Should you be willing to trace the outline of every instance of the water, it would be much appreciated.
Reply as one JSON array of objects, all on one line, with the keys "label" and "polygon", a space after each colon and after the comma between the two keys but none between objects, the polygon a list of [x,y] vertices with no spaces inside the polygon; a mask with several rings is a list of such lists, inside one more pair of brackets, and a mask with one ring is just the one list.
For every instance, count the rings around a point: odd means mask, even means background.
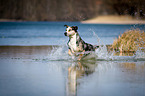
[{"label": "water", "polygon": [[140,24],[132,25],[127,25],[101,24],[82,24],[78,22],[0,22],[0,45],[17,45],[22,46],[30,45],[28,46],[35,45],[61,45],[66,44],[66,43],[68,40],[68,38],[64,36],[65,29],[64,25],[67,24],[71,26],[74,25],[78,26],[78,31],[80,35],[85,41],[95,45],[97,45],[97,41],[95,36],[94,38],[93,32],[95,32],[105,45],[108,44],[112,44],[114,39],[116,38],[122,33],[127,30],[135,28],[135,29],[138,28],[142,30],[145,30],[145,25],[138,25]]},{"label": "water", "polygon": [[[39,95],[48,96],[97,96],[95,95],[104,96],[112,96],[116,95],[121,96],[143,96],[145,95],[144,91],[145,87],[145,64],[144,60],[138,60],[132,59],[128,60],[128,56],[123,57],[118,55],[117,60],[111,60],[106,58],[114,58],[107,56],[102,59],[93,60],[92,59],[79,61],[71,59],[66,52],[67,46],[57,47],[53,48],[48,46],[26,46],[28,47],[22,46],[10,46],[8,47],[0,47],[0,85],[0,96],[14,96],[18,95],[23,96],[41,96]],[[101,53],[104,54],[109,54],[107,53]]]},{"label": "water", "polygon": [[[105,45],[108,44],[112,44],[114,38],[115,38],[121,33],[128,29],[136,28],[140,28],[141,30],[145,30],[145,25],[118,25],[96,24],[82,24],[78,22],[0,22],[0,45],[12,45],[10,46],[0,46],[0,96],[57,96],[145,96],[144,89],[145,91],[145,53],[139,49],[135,54],[123,55],[125,54],[114,55],[114,52],[108,52]],[[82,60],[78,62],[77,58],[69,56],[67,52],[68,52],[68,48],[66,44],[68,40],[68,38],[64,36],[65,27],[63,27],[64,24],[73,25],[79,26],[79,32],[82,38],[87,42],[91,43],[95,45],[103,45],[90,55]],[[58,46],[43,46],[45,45],[60,45]],[[16,45],[18,46],[11,46]]]}]

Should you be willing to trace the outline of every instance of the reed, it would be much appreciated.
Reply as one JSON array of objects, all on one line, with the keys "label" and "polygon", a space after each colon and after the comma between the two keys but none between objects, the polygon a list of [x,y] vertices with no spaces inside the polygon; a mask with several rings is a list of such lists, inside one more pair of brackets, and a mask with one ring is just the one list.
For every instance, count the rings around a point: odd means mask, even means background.
[{"label": "reed", "polygon": [[145,32],[139,29],[132,29],[134,30],[129,30],[125,31],[122,35],[119,35],[119,37],[115,39],[112,45],[112,47],[115,51],[126,52],[133,52],[137,51],[139,47],[145,47]]}]

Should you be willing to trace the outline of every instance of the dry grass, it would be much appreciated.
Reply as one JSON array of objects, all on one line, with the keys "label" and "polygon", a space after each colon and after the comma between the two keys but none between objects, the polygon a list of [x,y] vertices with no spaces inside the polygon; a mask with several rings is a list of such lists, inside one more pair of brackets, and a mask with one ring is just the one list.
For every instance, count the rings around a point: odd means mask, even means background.
[{"label": "dry grass", "polygon": [[138,51],[136,50],[140,47],[145,47],[145,32],[138,29],[133,29],[135,30],[129,30],[125,32],[120,36],[119,35],[118,39],[115,39],[112,45],[113,49],[117,51],[124,52],[133,52]]}]

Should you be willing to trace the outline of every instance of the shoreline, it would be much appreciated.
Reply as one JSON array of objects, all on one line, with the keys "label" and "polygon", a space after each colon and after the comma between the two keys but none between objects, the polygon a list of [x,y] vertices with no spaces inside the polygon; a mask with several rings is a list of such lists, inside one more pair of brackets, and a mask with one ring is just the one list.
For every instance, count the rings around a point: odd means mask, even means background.
[{"label": "shoreline", "polygon": [[[62,45],[38,45],[32,46],[34,45],[30,46],[26,46],[12,45],[0,45],[0,52],[1,54],[2,50],[8,49],[9,50],[17,49],[18,50],[27,48],[25,49],[36,49],[34,48],[39,49],[51,49],[52,50],[54,48],[58,48],[64,46]],[[108,51],[112,51],[113,49],[112,50],[112,45],[104,45],[106,46]],[[104,46],[102,45],[93,45],[98,47],[100,46]]]},{"label": "shoreline", "polygon": [[[53,51],[58,49],[56,48],[61,48],[61,46],[51,45],[47,45],[49,46],[0,46],[0,58],[5,58],[13,56],[12,57],[12,58],[16,58],[15,57],[19,59],[19,58],[24,57],[24,58],[28,58],[32,56],[33,57],[41,56],[41,54],[44,54],[44,57],[48,55],[50,52],[55,52]],[[126,52],[121,52],[115,51],[116,56],[117,55],[120,55],[122,56],[129,55],[130,53],[131,57],[135,52],[130,51]],[[107,51],[109,52],[113,52],[113,50],[112,45],[106,45]],[[36,56],[33,56],[33,54],[36,54]],[[99,48],[99,45],[95,45],[98,46]],[[100,46],[102,46],[101,44]]]},{"label": "shoreline", "polygon": [[83,24],[145,24],[145,20],[138,19],[132,18],[134,17],[124,15],[120,16],[116,15],[103,15],[105,16],[100,16],[90,19],[83,21],[80,22]]},{"label": "shoreline", "polygon": [[62,45],[0,45],[0,47],[51,47],[52,46],[57,47],[64,46]]},{"label": "shoreline", "polygon": [[31,21],[23,20],[9,19],[0,19],[0,22],[80,22],[82,24],[145,24],[145,18],[144,20],[142,19],[138,19],[131,17],[133,16],[123,15],[101,15],[103,16],[98,16],[87,20],[81,21]]},{"label": "shoreline", "polygon": [[89,21],[81,21],[82,24],[145,24],[145,21],[124,21],[126,22],[122,21],[117,22],[113,21],[101,22]]}]

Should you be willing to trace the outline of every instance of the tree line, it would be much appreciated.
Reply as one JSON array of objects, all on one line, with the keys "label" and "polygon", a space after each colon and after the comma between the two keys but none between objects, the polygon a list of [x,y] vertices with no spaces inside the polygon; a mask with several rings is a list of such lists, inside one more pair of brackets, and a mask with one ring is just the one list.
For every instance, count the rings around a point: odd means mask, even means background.
[{"label": "tree line", "polygon": [[145,6],[144,8],[145,3],[144,0],[0,0],[0,18],[3,19],[14,19],[19,20],[38,21],[79,21],[84,20],[95,17],[99,15],[110,15],[114,14],[123,15],[130,15],[134,17],[141,18],[145,18]]}]

